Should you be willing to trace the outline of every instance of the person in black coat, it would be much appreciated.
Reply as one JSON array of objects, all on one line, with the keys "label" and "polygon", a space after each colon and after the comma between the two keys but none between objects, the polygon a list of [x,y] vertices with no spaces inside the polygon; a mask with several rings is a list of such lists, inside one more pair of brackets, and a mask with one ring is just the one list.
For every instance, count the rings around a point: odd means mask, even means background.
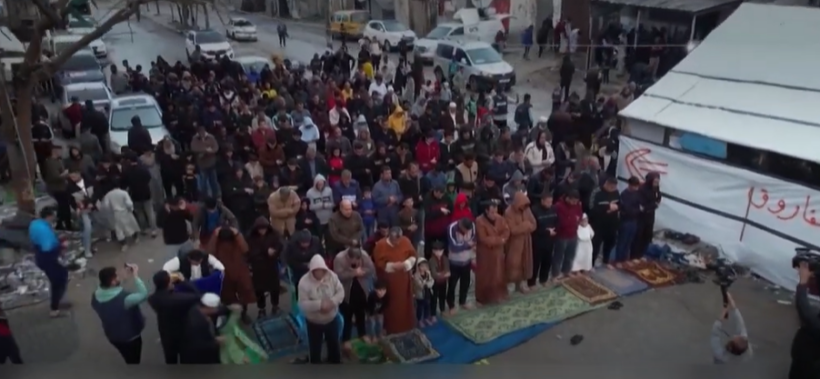
[{"label": "person in black coat", "polygon": [[[224,337],[217,336],[214,326],[213,318],[218,316],[222,312],[219,295],[208,293],[201,296],[198,306],[188,308],[187,313],[183,319],[180,355],[180,364],[220,364],[220,347],[224,340]],[[231,307],[242,307],[237,304]]]},{"label": "person in black coat", "polygon": [[148,151],[153,151],[153,143],[150,134],[146,128],[142,125],[141,120],[138,116],[134,116],[131,120],[132,127],[128,130],[127,137],[127,144],[128,148],[139,156]]},{"label": "person in black coat", "polygon": [[83,130],[90,129],[90,132],[97,137],[104,152],[108,152],[110,148],[108,141],[109,127],[108,118],[100,111],[95,108],[92,100],[86,100],[81,123]]},{"label": "person in black coat", "polygon": [[565,55],[562,64],[560,68],[560,87],[563,94],[564,100],[568,99],[570,94],[570,89],[576,68],[569,55]]},{"label": "person in black coat", "polygon": [[255,208],[253,196],[254,192],[254,183],[242,167],[237,165],[233,169],[233,174],[225,182],[225,186],[223,190],[223,201],[226,206],[237,218],[241,230],[248,230],[253,224],[255,217]]},{"label": "person in black coat", "polygon": [[156,290],[148,299],[148,303],[156,313],[159,333],[166,364],[180,364],[180,351],[183,335],[183,324],[189,310],[199,303],[201,296],[191,282],[184,281],[178,284],[185,290],[181,291],[175,290],[175,283],[167,271],[161,270],[152,277]]},{"label": "person in black coat", "polygon": [[271,306],[271,314],[277,314],[279,310],[280,269],[278,265],[283,249],[282,240],[279,235],[271,226],[268,220],[263,217],[258,217],[250,230],[246,239],[249,247],[248,257],[252,274],[253,287],[256,295],[260,319],[266,315],[266,304],[265,295],[269,293]]}]

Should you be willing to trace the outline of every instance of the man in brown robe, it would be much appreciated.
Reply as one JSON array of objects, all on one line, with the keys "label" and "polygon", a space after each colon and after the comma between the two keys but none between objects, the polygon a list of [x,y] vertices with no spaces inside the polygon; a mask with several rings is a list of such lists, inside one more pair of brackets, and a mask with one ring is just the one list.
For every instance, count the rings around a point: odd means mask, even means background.
[{"label": "man in brown robe", "polygon": [[526,283],[533,271],[532,244],[531,234],[536,228],[537,222],[530,208],[530,202],[525,192],[517,192],[514,196],[513,203],[506,209],[504,217],[511,233],[505,247],[505,267],[507,283],[514,283],[517,291],[525,293],[529,290]]},{"label": "man in brown robe", "polygon": [[388,237],[377,242],[374,249],[373,256],[376,267],[378,278],[386,283],[387,295],[390,299],[384,311],[384,327],[387,334],[392,334],[410,331],[416,327],[411,271],[415,264],[416,258],[416,250],[409,239],[404,236],[401,228],[392,228],[389,233]]},{"label": "man in brown robe", "polygon": [[248,246],[243,236],[234,228],[227,228],[221,227],[216,229],[214,236],[209,242],[207,252],[222,262],[225,268],[221,294],[221,300],[225,305],[240,304],[243,308],[243,319],[247,322],[247,305],[257,302],[256,299],[247,258]]},{"label": "man in brown robe", "polygon": [[476,249],[476,260],[475,287],[476,301],[482,305],[493,304],[507,299],[508,295],[505,274],[504,248],[510,233],[506,220],[498,214],[498,202],[489,202],[485,207],[484,213],[476,219],[475,225],[477,238]]}]

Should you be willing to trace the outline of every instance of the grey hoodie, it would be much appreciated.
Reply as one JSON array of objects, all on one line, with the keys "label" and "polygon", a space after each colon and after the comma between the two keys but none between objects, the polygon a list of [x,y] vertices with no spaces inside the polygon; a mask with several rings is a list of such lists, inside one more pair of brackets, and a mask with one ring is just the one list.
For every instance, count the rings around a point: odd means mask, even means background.
[{"label": "grey hoodie", "polygon": [[[526,183],[523,175],[520,170],[515,170],[511,177],[509,182],[505,184],[502,188],[502,194],[506,203],[511,204],[515,197],[516,192],[526,192]],[[514,184],[515,181],[519,181],[521,183],[518,185]]]},{"label": "grey hoodie", "polygon": [[[298,307],[308,321],[318,324],[327,324],[333,321],[338,313],[338,306],[345,300],[345,291],[343,286],[336,274],[328,269],[323,257],[317,254],[312,257],[309,264],[309,272],[300,279],[298,285]],[[334,305],[329,311],[323,312],[321,309],[323,300],[329,301]],[[322,270],[327,271],[321,280],[317,280],[312,273],[317,270]]]},{"label": "grey hoodie", "polygon": [[[318,173],[314,179],[314,186],[309,189],[306,194],[306,198],[309,202],[310,210],[314,211],[321,225],[326,225],[333,213],[333,209],[334,205],[332,189],[327,185],[325,177]],[[321,191],[317,189],[316,185],[320,181],[325,183]]]}]

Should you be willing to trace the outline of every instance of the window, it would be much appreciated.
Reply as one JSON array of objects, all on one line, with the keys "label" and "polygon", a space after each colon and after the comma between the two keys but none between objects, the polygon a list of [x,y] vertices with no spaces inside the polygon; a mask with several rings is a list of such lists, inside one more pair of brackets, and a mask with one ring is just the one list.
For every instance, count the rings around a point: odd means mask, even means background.
[{"label": "window", "polygon": [[689,153],[708,159],[720,161],[766,175],[786,180],[797,184],[820,189],[820,164],[771,152],[725,142],[699,135],[680,131],[670,128],[666,128],[666,145],[671,148]]},{"label": "window", "polygon": [[223,35],[219,33],[213,32],[204,32],[195,34],[195,43],[200,44],[221,43],[226,41]]},{"label": "window", "polygon": [[430,31],[426,37],[428,39],[434,40],[438,40],[447,37],[452,29],[453,28],[439,26]]},{"label": "window", "polygon": [[467,55],[469,56],[471,62],[476,65],[497,63],[503,61],[503,59],[498,52],[494,49],[490,47],[485,48],[473,49],[467,51]]},{"label": "window", "polygon": [[464,28],[462,27],[458,27],[452,30],[454,31],[449,35],[455,36],[456,35],[464,35]]},{"label": "window", "polygon": [[462,63],[463,59],[463,63],[467,65],[471,65],[470,60],[465,52],[461,49],[456,49],[455,52],[454,57],[456,61]]},{"label": "window", "polygon": [[246,20],[235,20],[233,23],[234,26],[241,27],[248,27],[253,26],[253,24]]},{"label": "window", "polygon": [[383,29],[381,24],[377,22],[372,22],[371,24],[370,22],[370,27],[378,31],[382,31]]},{"label": "window", "polygon": [[401,23],[397,21],[392,20],[390,21],[384,21],[383,23],[386,31],[391,32],[400,32],[408,30],[406,26]]},{"label": "window", "polygon": [[77,54],[68,59],[68,61],[63,65],[62,69],[65,71],[89,71],[97,69],[97,70],[101,69],[100,65],[95,56],[86,54]]},{"label": "window", "polygon": [[110,126],[112,131],[128,131],[132,126],[131,119],[136,116],[139,117],[142,124],[145,128],[157,128],[163,126],[162,118],[157,108],[153,106],[141,106],[143,107],[127,108],[119,108],[112,110]]},{"label": "window", "polygon": [[87,100],[98,101],[106,101],[110,100],[108,91],[103,87],[96,87],[92,88],[86,87],[87,88],[67,90],[66,93],[66,99],[70,99],[75,97],[78,98],[81,103],[83,103]]},{"label": "window", "polygon": [[444,58],[449,59],[453,56],[453,50],[454,50],[453,46],[445,44],[440,44],[437,46],[436,53],[437,55]]}]

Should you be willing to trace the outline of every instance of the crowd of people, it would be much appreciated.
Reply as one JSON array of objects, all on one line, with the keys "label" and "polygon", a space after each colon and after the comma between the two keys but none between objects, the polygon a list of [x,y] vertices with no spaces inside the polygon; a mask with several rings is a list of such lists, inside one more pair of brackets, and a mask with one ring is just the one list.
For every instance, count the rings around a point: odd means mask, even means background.
[{"label": "crowd of people", "polygon": [[[508,283],[521,293],[594,268],[597,262],[614,265],[641,258],[652,237],[655,210],[661,201],[658,175],[629,178],[627,190],[619,191],[615,173],[619,126],[613,115],[633,97],[630,87],[606,100],[589,84],[584,98],[566,88],[557,88],[551,117],[533,120],[529,95],[508,115],[507,95],[501,90],[472,92],[455,66],[445,77],[425,79],[422,64],[401,54],[396,65],[386,53],[366,45],[355,59],[343,48],[322,55],[302,67],[274,56],[274,65],[255,72],[227,59],[170,64],[158,56],[146,76],[139,67],[112,67],[112,82],[153,95],[163,108],[163,123],[171,134],[155,145],[138,116],[131,120],[127,145],[119,152],[109,150],[106,118],[77,98],[64,112],[78,112],[80,146],[72,147],[66,159],[58,146],[40,147],[38,157],[44,181],[58,205],[43,212],[43,222],[32,223],[30,235],[37,250],[37,262],[52,284],[51,316],[59,317],[68,274],[58,260],[60,245],[49,228],[70,229],[80,220],[85,254],[93,256],[91,230],[103,230],[125,248],[139,237],[162,237],[170,259],[154,277],[155,293],[150,296],[139,280],[135,294],[122,289],[116,268],[102,269],[94,304],[108,336],[128,363],[138,363],[144,321],[138,305],[147,300],[157,313],[167,363],[218,363],[219,336],[208,323],[220,304],[233,305],[248,322],[248,306],[256,303],[260,317],[279,312],[280,282],[288,283],[306,320],[311,363],[322,363],[322,344],[327,344],[327,360],[338,364],[354,333],[366,341],[438,322],[438,317],[508,299]],[[223,276],[221,294],[193,295],[172,290],[178,282],[190,283],[218,272]],[[476,304],[467,303],[467,293],[475,280]]]}]

